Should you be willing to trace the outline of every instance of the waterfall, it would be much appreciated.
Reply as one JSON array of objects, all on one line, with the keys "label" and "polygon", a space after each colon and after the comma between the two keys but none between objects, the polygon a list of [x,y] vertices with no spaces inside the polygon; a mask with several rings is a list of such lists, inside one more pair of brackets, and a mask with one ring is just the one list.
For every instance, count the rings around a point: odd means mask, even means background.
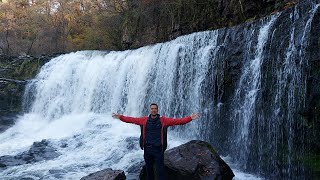
[{"label": "waterfall", "polygon": [[304,155],[305,151],[303,135],[303,119],[296,113],[305,105],[308,68],[312,33],[313,22],[319,12],[319,5],[312,1],[307,1],[291,9],[256,21],[229,28],[195,33],[183,36],[171,41],[143,47],[135,50],[120,51],[81,51],[62,55],[51,60],[43,66],[37,76],[27,84],[24,99],[24,114],[19,117],[15,125],[0,134],[0,155],[15,155],[29,149],[33,142],[48,139],[61,155],[52,160],[11,167],[0,171],[0,177],[4,179],[15,179],[25,177],[36,179],[78,179],[92,172],[107,168],[127,170],[131,166],[143,160],[143,152],[139,149],[137,141],[140,134],[140,127],[124,123],[110,116],[114,111],[129,116],[147,116],[149,104],[154,102],[159,105],[159,114],[170,117],[183,117],[199,111],[201,118],[183,126],[170,127],[168,144],[170,148],[192,139],[208,140],[218,152],[231,164],[237,179],[279,178],[308,177],[308,173],[302,161],[298,161],[295,157]]},{"label": "waterfall", "polygon": [[[245,51],[250,52],[243,56],[245,59],[241,71],[241,75],[231,103],[232,119],[234,127],[230,142],[235,144],[231,149],[235,155],[236,161],[240,163],[242,168],[253,171],[258,172],[269,178],[287,177],[288,179],[305,178],[306,169],[303,168],[303,161],[293,157],[303,157],[305,152],[308,151],[303,145],[305,141],[303,131],[297,130],[304,127],[304,120],[298,113],[304,106],[306,97],[306,93],[308,68],[308,61],[311,57],[306,48],[310,46],[311,23],[319,8],[319,4],[310,3],[308,10],[297,5],[290,13],[274,15],[261,20],[264,25],[260,26],[256,33],[254,28],[249,31],[250,36],[248,45]],[[288,23],[285,28],[283,21],[278,22],[279,19],[285,18]],[[263,162],[265,163],[258,163],[254,161]]]},{"label": "waterfall", "polygon": [[[140,134],[140,128],[111,118],[111,113],[116,112],[131,116],[141,116],[148,115],[148,108],[150,103],[155,102],[159,104],[159,113],[166,116],[177,117],[188,116],[193,112],[200,111],[200,95],[199,91],[208,72],[208,63],[215,54],[217,46],[217,31],[212,32],[203,32],[181,37],[171,42],[148,46],[136,50],[119,52],[82,51],[59,56],[53,59],[42,67],[40,73],[27,85],[25,95],[25,114],[20,117],[16,125],[0,135],[1,142],[0,147],[0,154],[13,155],[28,149],[33,142],[49,139],[62,155],[52,161],[37,163],[30,165],[12,167],[0,172],[0,176],[9,178],[12,171],[19,171],[11,178],[28,177],[40,177],[48,179],[55,179],[54,175],[50,174],[53,170],[57,171],[66,170],[61,177],[76,179],[103,168],[125,169],[143,160],[142,152],[138,147],[138,143],[134,144],[134,149],[128,150],[128,145],[132,137],[137,138]],[[199,139],[200,134],[197,130],[200,121],[196,121],[185,127],[176,128],[169,137],[169,148],[191,139]]]},{"label": "waterfall", "polygon": [[[250,56],[244,56],[247,62],[245,62],[239,82],[238,87],[235,92],[235,95],[233,99],[234,109],[232,120],[236,123],[236,127],[238,127],[234,129],[234,137],[236,137],[236,144],[238,144],[237,148],[241,149],[238,156],[238,161],[244,162],[245,166],[248,159],[248,154],[250,146],[249,133],[250,123],[253,118],[256,118],[256,111],[255,106],[257,98],[258,93],[261,88],[261,65],[263,64],[265,52],[267,50],[266,45],[268,45],[267,40],[270,40],[269,36],[271,36],[270,30],[274,22],[277,18],[277,16],[271,16],[265,24],[260,28],[258,33],[255,33],[255,28],[248,33],[252,35],[249,37],[250,41],[248,44],[248,49],[252,48],[252,46],[256,46],[254,52],[254,57],[251,61]],[[257,44],[255,45],[251,41],[256,38],[253,36],[257,36]]]}]

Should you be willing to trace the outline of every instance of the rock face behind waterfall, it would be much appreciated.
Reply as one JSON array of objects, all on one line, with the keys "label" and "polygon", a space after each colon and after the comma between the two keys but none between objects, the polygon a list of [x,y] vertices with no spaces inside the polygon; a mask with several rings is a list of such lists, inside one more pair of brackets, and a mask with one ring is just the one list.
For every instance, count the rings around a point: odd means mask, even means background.
[{"label": "rock face behind waterfall", "polygon": [[12,56],[0,55],[0,133],[5,130],[13,124],[15,119],[17,119],[16,115],[23,111],[22,103],[23,99],[24,90],[28,80],[34,78],[41,66],[57,55],[51,56],[41,56],[37,57],[29,56],[22,56],[18,57]]},{"label": "rock face behind waterfall", "polygon": [[[226,180],[231,179],[235,176],[229,166],[225,163],[215,151],[209,143],[202,141],[194,140],[187,143],[169,150],[165,152],[165,164],[167,176],[168,180],[185,180],[208,179],[222,179]],[[140,174],[140,179],[146,179],[145,166]]]}]

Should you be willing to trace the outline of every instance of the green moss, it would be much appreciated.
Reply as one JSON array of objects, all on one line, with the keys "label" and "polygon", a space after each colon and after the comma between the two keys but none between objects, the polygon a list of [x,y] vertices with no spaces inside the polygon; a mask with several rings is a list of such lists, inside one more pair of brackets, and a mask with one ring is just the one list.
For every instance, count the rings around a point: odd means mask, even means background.
[{"label": "green moss", "polygon": [[311,61],[311,65],[313,66],[311,66],[314,71],[314,74],[319,75],[320,75],[320,58],[319,60],[315,60]]},{"label": "green moss", "polygon": [[33,59],[29,60],[24,60],[22,64],[16,68],[13,74],[13,77],[16,79],[22,80],[29,79],[33,78],[38,71],[38,70],[40,66],[39,60]]},{"label": "green moss", "polygon": [[320,154],[314,154],[310,153],[306,155],[305,155],[304,159],[304,163],[309,167],[315,172],[320,173]]},{"label": "green moss", "polygon": [[6,91],[12,90],[13,89],[17,89],[17,85],[13,83],[8,83],[8,84],[5,89],[6,89]]},{"label": "green moss", "polygon": [[210,144],[206,142],[202,141],[203,142],[199,143],[199,145],[207,147],[215,156],[220,156],[218,154]]},{"label": "green moss", "polygon": [[245,23],[246,22],[252,22],[256,20],[256,16],[246,19]]}]

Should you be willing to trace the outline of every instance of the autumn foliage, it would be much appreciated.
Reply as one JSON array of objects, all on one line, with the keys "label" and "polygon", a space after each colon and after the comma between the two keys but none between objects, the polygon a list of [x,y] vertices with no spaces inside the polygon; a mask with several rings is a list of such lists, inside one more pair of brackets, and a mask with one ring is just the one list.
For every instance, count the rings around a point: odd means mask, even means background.
[{"label": "autumn foliage", "polygon": [[78,50],[93,49],[121,49],[121,26],[122,22],[121,15],[126,9],[126,5],[125,1],[117,0],[9,0],[5,3],[0,3],[0,53],[11,55],[38,54],[48,54],[61,53]]},{"label": "autumn foliage", "polygon": [[0,54],[15,55],[33,55],[63,53],[80,50],[121,50],[140,47],[149,44],[166,41],[177,37],[178,36],[198,31],[211,30],[224,27],[236,25],[247,21],[251,21],[277,11],[290,8],[300,0],[267,0],[269,1],[261,0],[224,1],[218,0],[6,0],[8,1],[0,0]]}]

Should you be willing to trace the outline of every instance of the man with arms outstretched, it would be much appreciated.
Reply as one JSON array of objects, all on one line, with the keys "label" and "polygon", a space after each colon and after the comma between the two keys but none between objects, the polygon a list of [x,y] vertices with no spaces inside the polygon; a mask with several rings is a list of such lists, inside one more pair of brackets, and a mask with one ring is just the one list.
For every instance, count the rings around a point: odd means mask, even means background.
[{"label": "man with arms outstretched", "polygon": [[155,164],[159,175],[159,180],[165,180],[164,165],[164,152],[166,148],[167,144],[166,139],[166,129],[168,126],[181,125],[191,122],[192,120],[200,118],[200,115],[197,113],[193,113],[189,116],[182,118],[170,118],[158,115],[158,105],[154,103],[150,105],[150,115],[148,116],[138,118],[125,116],[118,114],[113,113],[112,117],[119,119],[124,122],[136,124],[142,126],[142,136],[140,140],[140,145],[143,150],[144,148],[144,159],[146,164],[146,168],[148,180],[153,180],[154,178],[153,164]]}]

